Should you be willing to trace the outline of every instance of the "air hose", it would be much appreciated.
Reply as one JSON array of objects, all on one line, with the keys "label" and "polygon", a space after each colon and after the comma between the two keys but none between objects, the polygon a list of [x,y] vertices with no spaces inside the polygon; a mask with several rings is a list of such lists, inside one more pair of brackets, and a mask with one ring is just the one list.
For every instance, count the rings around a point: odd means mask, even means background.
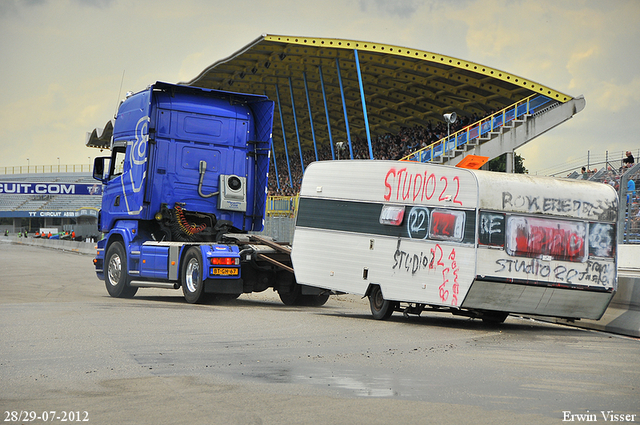
[{"label": "air hose", "polygon": [[206,198],[208,198],[219,194],[219,191],[213,192],[207,195],[203,194],[202,190],[202,186],[206,169],[207,164],[205,160],[201,160],[199,164],[199,176],[198,193],[201,197]]},{"label": "air hose", "polygon": [[174,206],[177,221],[180,228],[186,234],[191,236],[202,231],[206,229],[207,226],[205,222],[199,226],[189,224],[187,220],[184,215],[184,212],[181,206],[177,202]]}]

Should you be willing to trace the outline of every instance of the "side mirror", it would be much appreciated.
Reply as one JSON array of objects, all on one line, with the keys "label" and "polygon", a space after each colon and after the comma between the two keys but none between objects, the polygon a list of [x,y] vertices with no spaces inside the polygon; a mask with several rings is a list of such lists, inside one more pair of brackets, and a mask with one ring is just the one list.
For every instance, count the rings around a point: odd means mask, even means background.
[{"label": "side mirror", "polygon": [[108,180],[109,166],[111,157],[97,157],[94,159],[93,178],[102,182],[102,183],[106,183]]}]

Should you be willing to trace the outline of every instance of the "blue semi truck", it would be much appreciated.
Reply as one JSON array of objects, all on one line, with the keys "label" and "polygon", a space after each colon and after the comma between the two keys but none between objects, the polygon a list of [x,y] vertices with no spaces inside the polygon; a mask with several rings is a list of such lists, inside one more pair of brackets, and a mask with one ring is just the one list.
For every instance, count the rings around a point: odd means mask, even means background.
[{"label": "blue semi truck", "polygon": [[221,91],[157,82],[141,92],[129,94],[120,105],[114,122],[110,156],[95,158],[93,176],[104,184],[98,227],[105,236],[98,244],[94,262],[98,278],[104,280],[108,293],[114,297],[133,297],[140,287],[182,288],[185,299],[191,303],[199,303],[211,298],[232,299],[243,293],[260,292],[273,287],[285,304],[323,305],[329,294],[317,288],[297,284],[291,266],[290,247],[258,235],[264,225],[272,134],[274,103],[264,96]]}]

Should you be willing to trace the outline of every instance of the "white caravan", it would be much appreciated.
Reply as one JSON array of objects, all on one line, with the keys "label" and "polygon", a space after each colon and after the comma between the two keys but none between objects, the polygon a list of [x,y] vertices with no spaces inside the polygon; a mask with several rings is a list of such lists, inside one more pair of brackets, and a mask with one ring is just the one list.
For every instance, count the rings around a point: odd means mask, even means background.
[{"label": "white caravan", "polygon": [[368,296],[373,317],[386,320],[395,310],[418,315],[425,310],[447,311],[500,323],[511,313],[571,318],[600,319],[617,288],[616,247],[617,193],[610,185],[590,182],[481,171],[424,163],[388,161],[330,161],[312,163],[306,170],[301,189],[291,258],[298,283],[339,292]]}]

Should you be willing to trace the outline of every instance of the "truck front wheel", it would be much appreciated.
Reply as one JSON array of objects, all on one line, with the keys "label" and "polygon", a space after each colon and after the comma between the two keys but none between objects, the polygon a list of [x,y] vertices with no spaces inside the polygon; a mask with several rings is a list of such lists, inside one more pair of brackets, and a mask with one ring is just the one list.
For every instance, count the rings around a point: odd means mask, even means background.
[{"label": "truck front wheel", "polygon": [[203,268],[202,255],[199,247],[194,246],[189,248],[186,253],[182,265],[181,282],[184,296],[187,302],[192,303],[198,303],[203,302],[205,297],[204,282],[202,278]]},{"label": "truck front wheel", "polygon": [[371,292],[368,297],[370,304],[370,308],[374,319],[381,320],[386,320],[391,316],[395,309],[397,303],[392,302],[384,299],[380,287],[376,284],[371,290]]},{"label": "truck front wheel", "polygon": [[106,288],[110,296],[118,298],[132,298],[136,293],[138,288],[130,286],[130,280],[127,271],[127,258],[123,244],[118,241],[114,241],[109,247],[106,254],[106,263],[107,267],[105,279]]}]

